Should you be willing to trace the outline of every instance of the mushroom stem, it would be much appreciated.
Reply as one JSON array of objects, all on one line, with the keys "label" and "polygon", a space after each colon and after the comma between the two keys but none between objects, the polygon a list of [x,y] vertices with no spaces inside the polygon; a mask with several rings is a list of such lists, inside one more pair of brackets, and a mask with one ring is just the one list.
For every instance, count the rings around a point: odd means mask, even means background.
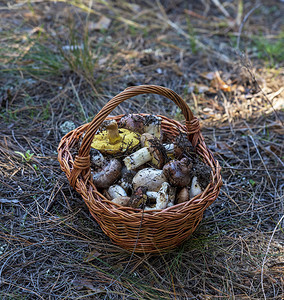
[{"label": "mushroom stem", "polygon": [[151,161],[153,157],[152,156],[151,152],[149,151],[148,147],[144,147],[142,148],[128,156],[123,159],[125,160],[123,160],[128,170],[132,170],[135,169],[149,161]]},{"label": "mushroom stem", "polygon": [[[167,207],[169,200],[169,191],[170,187],[169,183],[165,182],[161,185],[161,186],[160,190],[156,193],[156,205],[153,207],[146,207],[145,210],[153,210],[164,209]],[[147,196],[149,192],[147,192],[146,194]]]},{"label": "mushroom stem", "polygon": [[196,196],[202,192],[202,190],[198,181],[198,179],[195,175],[192,180],[191,187],[189,193],[190,198],[192,198]]},{"label": "mushroom stem", "polygon": [[121,141],[121,136],[119,135],[118,126],[117,122],[113,120],[113,121],[109,123],[106,127],[108,135],[109,143],[110,144],[115,144]]},{"label": "mushroom stem", "polygon": [[164,182],[161,187],[158,193],[158,196],[156,200],[156,209],[163,209],[167,207],[168,202],[169,198],[168,193],[169,195],[169,190],[170,186],[169,183],[165,182]]},{"label": "mushroom stem", "polygon": [[[159,151],[160,150],[151,148],[151,143],[149,147],[144,147],[124,158],[124,163],[128,170],[133,170],[144,164],[148,162],[150,162],[155,166],[159,168],[161,167],[159,167],[163,161],[163,158],[161,152],[159,155]],[[162,145],[166,151],[166,153],[173,151],[173,144],[164,144]]]}]

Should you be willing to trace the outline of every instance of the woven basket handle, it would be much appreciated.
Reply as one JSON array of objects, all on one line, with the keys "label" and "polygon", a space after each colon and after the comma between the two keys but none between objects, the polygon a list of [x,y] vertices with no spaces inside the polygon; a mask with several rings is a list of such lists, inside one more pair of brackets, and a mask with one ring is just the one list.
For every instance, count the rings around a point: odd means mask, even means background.
[{"label": "woven basket handle", "polygon": [[90,123],[84,137],[80,148],[78,154],[75,159],[73,169],[70,175],[69,179],[71,186],[75,187],[76,180],[81,171],[90,167],[90,157],[89,155],[93,138],[102,123],[106,118],[119,104],[128,99],[134,96],[141,94],[156,94],[164,96],[168,98],[174,102],[181,110],[185,118],[187,130],[190,135],[199,131],[199,123],[192,113],[190,109],[183,99],[176,93],[170,89],[161,86],[151,85],[142,85],[140,86],[136,86],[130,87],[126,89],[111,99],[101,110],[94,118]]}]

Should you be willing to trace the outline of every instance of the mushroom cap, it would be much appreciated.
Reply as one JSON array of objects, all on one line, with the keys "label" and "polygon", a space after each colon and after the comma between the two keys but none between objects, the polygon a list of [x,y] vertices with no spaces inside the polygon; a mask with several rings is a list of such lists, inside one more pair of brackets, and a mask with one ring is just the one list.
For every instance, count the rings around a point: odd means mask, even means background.
[{"label": "mushroom cap", "polygon": [[141,170],[137,172],[137,173],[134,177],[132,182],[134,190],[140,186],[144,186],[147,187],[149,191],[153,191],[158,192],[162,184],[166,181],[166,178],[162,170],[160,170],[152,168],[145,168]]},{"label": "mushroom cap", "polygon": [[120,141],[114,144],[109,144],[108,132],[107,130],[103,130],[102,132],[95,135],[92,142],[91,147],[98,150],[103,153],[112,154],[120,153],[132,148],[138,145],[140,141],[139,136],[140,135],[136,133],[126,129],[122,128],[118,130],[119,134],[121,137]]},{"label": "mushroom cap", "polygon": [[113,158],[109,160],[105,160],[105,161],[103,165],[100,169],[92,171],[94,185],[98,188],[107,188],[113,184],[121,175],[122,164],[121,164],[119,160]]},{"label": "mushroom cap", "polygon": [[126,115],[121,118],[119,123],[120,127],[128,129],[132,131],[137,132],[141,134],[144,132],[144,117],[138,114],[130,114]]},{"label": "mushroom cap", "polygon": [[192,171],[192,164],[189,159],[184,158],[179,161],[180,160],[172,160],[163,166],[163,171],[170,184],[177,187],[184,187],[189,185],[193,176]]}]

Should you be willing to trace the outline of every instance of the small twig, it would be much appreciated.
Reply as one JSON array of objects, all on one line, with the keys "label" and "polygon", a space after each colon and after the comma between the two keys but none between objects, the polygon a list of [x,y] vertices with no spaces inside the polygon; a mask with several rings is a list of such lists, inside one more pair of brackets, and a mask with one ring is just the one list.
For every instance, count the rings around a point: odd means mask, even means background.
[{"label": "small twig", "polygon": [[230,18],[230,15],[223,5],[221,4],[219,0],[211,0],[218,8],[227,18]]},{"label": "small twig", "polygon": [[264,297],[265,300],[267,299],[266,296],[264,288],[264,268],[266,261],[268,253],[269,252],[271,243],[275,233],[278,227],[284,218],[284,215],[282,215],[282,216],[275,227],[273,231],[267,247],[267,249],[262,263],[261,272],[261,286]]},{"label": "small twig", "polygon": [[88,116],[87,116],[81,101],[79,97],[78,93],[74,85],[72,80],[70,78],[70,82],[74,93],[76,97],[81,108],[82,113],[83,112],[85,119],[86,123],[88,120]]},{"label": "small twig", "polygon": [[237,41],[237,45],[236,47],[238,51],[239,49],[239,47],[241,35],[243,27],[245,23],[249,17],[255,10],[261,6],[261,4],[259,4],[257,5],[250,10],[245,16],[239,28]]}]

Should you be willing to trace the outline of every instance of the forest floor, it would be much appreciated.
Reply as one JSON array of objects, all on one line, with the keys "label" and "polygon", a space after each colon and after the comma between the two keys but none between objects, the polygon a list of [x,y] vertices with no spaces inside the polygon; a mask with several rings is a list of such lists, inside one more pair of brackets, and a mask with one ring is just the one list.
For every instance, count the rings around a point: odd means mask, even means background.
[{"label": "forest floor", "polygon": [[[0,299],[284,299],[284,229],[283,170],[284,46],[283,1],[275,0],[265,1],[188,1],[176,0],[139,1],[67,0],[55,1],[16,0],[0,2],[0,226]],[[207,145],[221,165],[224,184],[216,201],[207,209],[197,230],[180,247],[160,255],[133,255],[113,244],[91,216],[81,196],[72,189],[57,160],[57,146],[65,133],[92,120],[106,102],[130,85],[153,84],[165,86],[174,90],[183,98],[200,121]],[[170,101],[159,96],[141,95],[125,102],[115,109],[113,115],[132,112],[158,113],[179,121],[184,121],[180,110]],[[71,120],[69,128],[62,126]]]}]

